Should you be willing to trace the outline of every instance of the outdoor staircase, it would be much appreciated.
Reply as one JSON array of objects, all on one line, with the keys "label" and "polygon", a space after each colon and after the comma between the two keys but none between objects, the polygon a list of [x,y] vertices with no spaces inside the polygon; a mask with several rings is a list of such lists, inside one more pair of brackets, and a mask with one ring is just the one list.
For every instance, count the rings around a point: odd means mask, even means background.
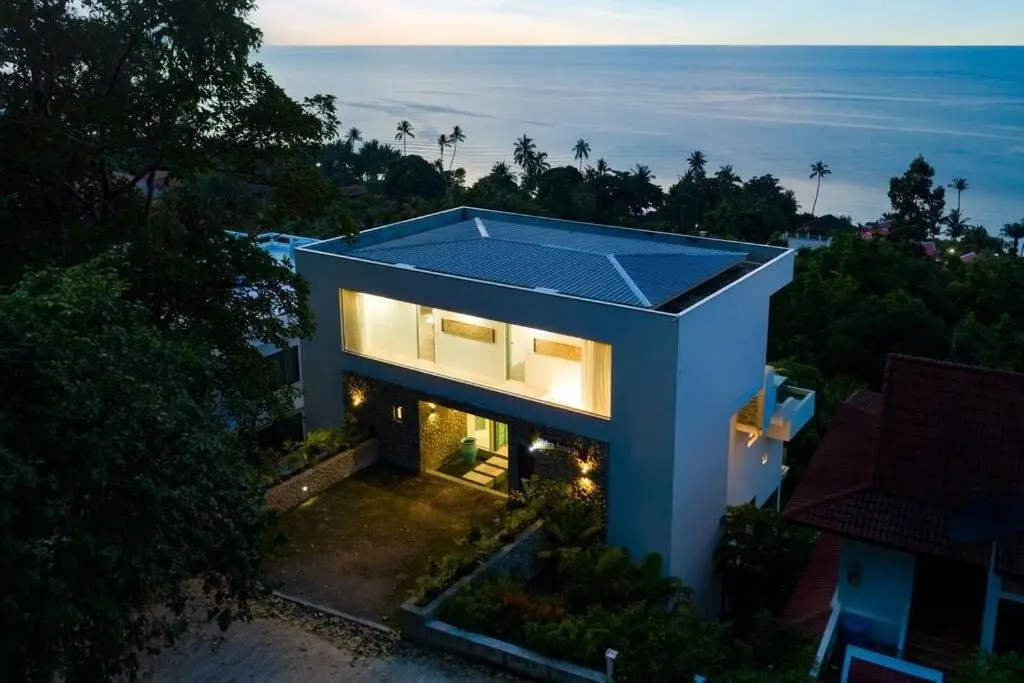
[{"label": "outdoor staircase", "polygon": [[508,469],[508,460],[503,457],[495,455],[490,457],[476,465],[474,469],[462,475],[462,478],[476,485],[487,487],[492,487],[496,479],[506,473]]},{"label": "outdoor staircase", "polygon": [[973,652],[973,648],[963,643],[948,639],[911,631],[907,636],[904,655],[907,660],[938,670],[949,676],[955,673],[958,665],[970,657]]}]

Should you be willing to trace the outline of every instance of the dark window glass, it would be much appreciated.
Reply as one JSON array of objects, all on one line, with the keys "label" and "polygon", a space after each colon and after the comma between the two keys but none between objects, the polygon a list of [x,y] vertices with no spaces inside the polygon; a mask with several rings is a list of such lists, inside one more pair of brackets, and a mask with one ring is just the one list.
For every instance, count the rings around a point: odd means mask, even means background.
[{"label": "dark window glass", "polygon": [[279,384],[288,385],[299,382],[301,378],[300,374],[298,354],[298,346],[291,346],[286,349],[280,350],[268,356],[268,358],[277,364],[276,372]]}]

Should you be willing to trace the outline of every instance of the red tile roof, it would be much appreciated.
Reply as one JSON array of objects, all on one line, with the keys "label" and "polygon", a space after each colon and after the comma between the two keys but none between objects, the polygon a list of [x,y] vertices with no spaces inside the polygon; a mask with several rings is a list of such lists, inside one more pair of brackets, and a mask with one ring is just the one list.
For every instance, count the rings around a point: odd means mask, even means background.
[{"label": "red tile roof", "polygon": [[[919,553],[950,557],[985,565],[988,549],[977,544],[954,543],[947,537],[946,528],[951,510],[969,500],[978,490],[1024,492],[1024,375],[895,355],[889,358],[882,395],[859,391],[842,404],[785,512],[788,518],[834,533]],[[1016,538],[999,546],[999,567],[1002,572],[1024,575],[1024,538]]]},{"label": "red tile roof", "polygon": [[841,538],[830,534],[822,534],[816,543],[805,568],[799,580],[784,614],[784,618],[790,621],[813,637],[820,638],[824,632],[831,614],[831,602],[837,586],[839,572],[841,548]]},{"label": "red tile roof", "polygon": [[849,672],[848,683],[929,683],[927,679],[891,669],[859,659],[852,659]]}]

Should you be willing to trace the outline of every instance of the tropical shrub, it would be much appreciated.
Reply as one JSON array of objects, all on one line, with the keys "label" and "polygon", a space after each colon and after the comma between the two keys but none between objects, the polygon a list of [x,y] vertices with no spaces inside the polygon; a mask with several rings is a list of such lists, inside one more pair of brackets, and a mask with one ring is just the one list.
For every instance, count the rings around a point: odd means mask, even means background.
[{"label": "tropical shrub", "polygon": [[1011,652],[1003,654],[991,654],[978,650],[973,657],[959,666],[957,674],[952,678],[953,683],[1018,683],[1024,680],[1024,657],[1015,652]]},{"label": "tropical shrub", "polygon": [[729,616],[744,624],[760,611],[778,614],[784,608],[801,570],[806,564],[818,535],[813,531],[784,521],[777,512],[748,505],[730,507],[723,519],[723,532],[715,553],[716,569],[723,582]]}]

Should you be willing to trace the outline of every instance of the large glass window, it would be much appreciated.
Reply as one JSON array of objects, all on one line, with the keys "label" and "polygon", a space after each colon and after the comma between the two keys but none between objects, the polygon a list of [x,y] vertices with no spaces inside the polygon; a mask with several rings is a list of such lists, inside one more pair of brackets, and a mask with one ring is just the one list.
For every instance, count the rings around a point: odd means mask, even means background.
[{"label": "large glass window", "polygon": [[545,402],[610,418],[611,372],[611,347],[607,344],[348,290],[341,290],[343,347],[346,351]]}]

